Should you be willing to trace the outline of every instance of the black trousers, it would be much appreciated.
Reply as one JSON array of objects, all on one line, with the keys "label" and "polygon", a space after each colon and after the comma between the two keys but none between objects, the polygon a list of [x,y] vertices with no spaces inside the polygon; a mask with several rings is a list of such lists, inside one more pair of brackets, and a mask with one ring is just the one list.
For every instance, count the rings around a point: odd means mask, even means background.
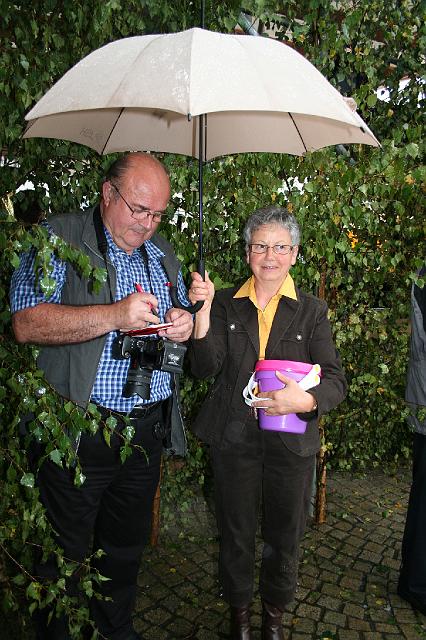
[{"label": "black trousers", "polygon": [[260,510],[261,508],[261,531],[264,543],[260,570],[259,589],[261,598],[282,609],[294,598],[298,574],[299,546],[305,529],[311,496],[315,456],[301,457],[294,454],[286,448],[276,432],[261,431],[254,422],[250,429],[248,446],[237,445],[223,450],[211,448],[211,457],[214,475],[216,512],[220,540],[219,559],[219,578],[225,599],[231,606],[243,606],[252,602],[255,572],[255,541]]},{"label": "black trousers", "polygon": [[[153,436],[153,427],[161,418],[161,404],[159,410],[133,424],[136,430],[132,455],[122,464],[119,451],[123,441],[118,434],[112,436],[110,448],[106,443],[100,429],[95,436],[83,434],[79,449],[79,456],[85,480],[81,487],[74,486],[72,471],[62,469],[50,461],[43,463],[38,476],[38,484],[41,498],[53,527],[58,534],[57,541],[64,551],[64,557],[80,562],[95,550],[102,549],[106,554],[91,563],[107,580],[95,589],[113,600],[108,601],[92,598],[90,602],[90,614],[100,632],[107,638],[113,640],[126,640],[132,627],[131,618],[136,595],[137,576],[142,552],[150,536],[152,503],[159,480],[162,442]],[[54,619],[47,626],[42,619],[38,636],[44,640],[66,640],[70,637],[67,630],[67,622],[64,618]],[[36,569],[39,576],[51,577],[57,575],[56,566],[53,559],[37,564]],[[69,592],[73,594],[77,579],[70,581]]]},{"label": "black trousers", "polygon": [[402,590],[413,596],[426,606],[426,436],[415,432],[413,446],[413,477],[402,544],[402,563],[399,581],[399,585]]}]

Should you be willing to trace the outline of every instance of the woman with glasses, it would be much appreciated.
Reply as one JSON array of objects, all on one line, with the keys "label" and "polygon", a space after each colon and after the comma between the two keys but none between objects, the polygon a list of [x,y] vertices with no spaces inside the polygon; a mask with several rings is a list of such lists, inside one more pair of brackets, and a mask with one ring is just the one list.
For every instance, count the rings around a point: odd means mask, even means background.
[{"label": "woman with glasses", "polygon": [[[254,587],[256,535],[260,512],[263,547],[258,588],[262,601],[262,640],[283,640],[282,613],[294,597],[297,580],[299,547],[309,510],[316,454],[320,445],[318,418],[337,406],[345,396],[346,382],[332,338],[325,302],[299,289],[288,272],[297,260],[300,232],[296,219],[280,206],[270,206],[252,213],[245,226],[246,257],[252,276],[241,285],[214,293],[214,287],[207,275],[204,282],[199,274],[194,274],[189,294],[192,302],[204,300],[203,308],[197,313],[189,351],[193,373],[200,378],[215,376],[215,381],[195,421],[194,431],[200,439],[209,444],[214,475],[216,514],[220,538],[219,579],[225,600],[229,603],[231,612],[231,639],[248,640],[253,638],[250,626],[250,608]],[[304,434],[261,430],[253,410],[244,403],[243,391],[258,361],[263,360],[289,360],[321,365],[321,384],[306,392],[296,381],[277,372],[277,376],[285,385],[284,389],[260,394],[253,406],[264,407],[267,416],[295,414],[308,423]]]}]

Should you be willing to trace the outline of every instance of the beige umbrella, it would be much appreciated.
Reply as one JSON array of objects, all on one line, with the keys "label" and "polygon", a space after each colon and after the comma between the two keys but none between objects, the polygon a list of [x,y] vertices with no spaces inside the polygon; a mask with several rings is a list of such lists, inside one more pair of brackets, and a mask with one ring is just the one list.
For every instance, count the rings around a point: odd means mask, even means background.
[{"label": "beige umbrella", "polygon": [[199,270],[204,273],[202,250],[202,162],[222,155],[245,152],[269,152],[299,155],[330,145],[357,143],[379,146],[379,142],[359,115],[313,65],[289,46],[269,38],[224,34],[194,28],[180,33],[132,37],[115,41],[91,53],[72,68],[49,90],[26,116],[28,124],[23,138],[44,137],[64,139],[87,145],[102,154],[123,151],[149,150],[189,155],[199,159]]},{"label": "beige umbrella", "polygon": [[361,143],[379,146],[378,141],[360,116],[348,106],[341,95],[309,61],[289,46],[270,38],[224,34],[194,28],[180,33],[133,37],[115,41],[91,53],[72,68],[45,94],[25,118],[29,121],[24,137],[45,137],[65,139],[84,144],[103,154],[132,150],[149,150],[175,153],[199,157],[198,128],[192,117],[208,113],[208,126],[205,132],[204,160],[232,153],[251,152],[274,152],[298,155],[330,145],[352,143]]}]

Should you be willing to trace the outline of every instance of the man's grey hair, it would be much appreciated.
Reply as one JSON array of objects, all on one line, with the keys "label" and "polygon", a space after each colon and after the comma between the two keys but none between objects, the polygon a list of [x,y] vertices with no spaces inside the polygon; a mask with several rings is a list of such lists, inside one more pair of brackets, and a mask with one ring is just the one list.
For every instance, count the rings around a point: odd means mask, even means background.
[{"label": "man's grey hair", "polygon": [[284,208],[276,205],[272,205],[259,209],[252,213],[248,219],[244,228],[243,236],[245,241],[246,249],[248,251],[252,236],[255,231],[264,225],[269,224],[278,224],[288,231],[290,235],[292,245],[299,245],[300,241],[300,228],[295,217]]}]

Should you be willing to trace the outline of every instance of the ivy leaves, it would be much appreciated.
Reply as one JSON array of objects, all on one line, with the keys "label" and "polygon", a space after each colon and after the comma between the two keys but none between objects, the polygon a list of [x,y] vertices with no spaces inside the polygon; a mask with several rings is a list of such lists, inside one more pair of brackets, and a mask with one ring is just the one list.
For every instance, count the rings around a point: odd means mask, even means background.
[{"label": "ivy leaves", "polygon": [[[265,154],[230,156],[210,162],[204,169],[204,239],[206,266],[217,289],[238,282],[248,275],[241,229],[251,211],[274,202],[290,209],[302,225],[302,244],[294,275],[297,285],[324,296],[329,304],[331,325],[351,389],[346,401],[324,420],[330,464],[344,469],[396,461],[409,452],[404,391],[409,339],[409,290],[424,259],[425,221],[423,207],[425,185],[423,104],[425,91],[422,68],[426,37],[420,2],[404,0],[361,0],[345,8],[316,0],[289,0],[285,3],[248,0],[244,7],[259,28],[273,29],[276,37],[291,44],[317,66],[342,93],[355,99],[360,113],[382,143],[381,150],[349,145],[325,150],[299,158]],[[32,443],[44,445],[46,458],[73,471],[77,485],[85,481],[73,445],[80,432],[94,433],[100,428],[107,444],[118,430],[114,416],[102,428],[96,407],[90,404],[86,412],[58,398],[35,365],[37,347],[17,346],[11,328],[8,296],[9,278],[22,250],[37,250],[40,285],[47,294],[52,290],[50,259],[52,250],[97,287],[104,283],[105,271],[93,269],[87,257],[58,239],[50,239],[42,227],[27,228],[15,220],[13,208],[17,188],[29,181],[41,194],[43,212],[65,212],[96,204],[101,181],[113,157],[100,157],[85,147],[60,141],[22,140],[25,113],[61,75],[89,52],[113,40],[144,33],[176,31],[200,24],[196,2],[140,0],[91,2],[40,0],[16,5],[1,0],[2,46],[0,53],[0,143],[2,149],[0,227],[0,391],[2,503],[0,513],[0,553],[6,610],[33,610],[52,602],[71,613],[74,636],[89,614],[64,596],[65,581],[75,569],[57,550],[37,492],[36,473],[28,464],[25,448]],[[196,266],[198,234],[198,168],[195,160],[172,155],[162,156],[171,174],[173,201],[180,214],[160,229],[171,241],[183,263],[186,278]],[[165,514],[176,518],[176,508],[189,503],[192,479],[205,480],[205,450],[190,436],[190,458],[181,468],[166,461],[163,478],[162,503]],[[31,575],[33,544],[42,544],[45,554],[53,553],[64,572],[58,581],[44,586]],[[206,1],[206,26],[230,32],[238,22],[240,3]],[[188,424],[200,405],[210,382],[196,382],[187,374],[182,380],[182,396]],[[102,578],[84,566],[82,588],[90,597]],[[121,460],[131,454],[133,429],[129,424],[122,432]],[[21,418],[29,415],[26,428],[22,431]]]}]

